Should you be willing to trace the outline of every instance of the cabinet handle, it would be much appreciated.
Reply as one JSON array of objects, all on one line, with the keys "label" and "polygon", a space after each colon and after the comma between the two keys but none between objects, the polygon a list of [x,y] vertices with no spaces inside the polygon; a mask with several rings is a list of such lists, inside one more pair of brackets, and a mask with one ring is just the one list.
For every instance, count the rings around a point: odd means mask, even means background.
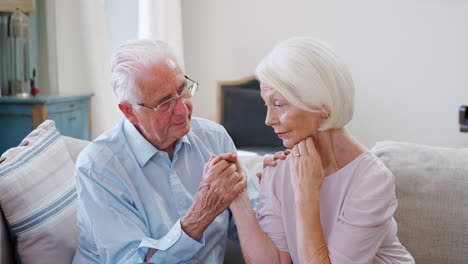
[{"label": "cabinet handle", "polygon": [[69,107],[72,108],[76,105],[73,104],[69,104]]},{"label": "cabinet handle", "polygon": [[75,120],[76,120],[76,117],[71,117],[67,119],[70,121]]}]

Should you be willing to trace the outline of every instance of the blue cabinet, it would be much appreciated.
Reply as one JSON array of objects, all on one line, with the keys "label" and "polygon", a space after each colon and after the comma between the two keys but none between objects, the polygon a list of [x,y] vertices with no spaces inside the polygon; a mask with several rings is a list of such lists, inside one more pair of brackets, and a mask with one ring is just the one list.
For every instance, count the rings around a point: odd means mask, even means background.
[{"label": "blue cabinet", "polygon": [[91,139],[90,114],[90,99],[94,94],[70,95],[51,94],[25,98],[21,98],[13,96],[6,96],[0,97],[0,154],[10,148],[18,145],[21,141],[27,135],[40,124],[47,119],[54,120],[57,128],[62,135],[89,140]]}]

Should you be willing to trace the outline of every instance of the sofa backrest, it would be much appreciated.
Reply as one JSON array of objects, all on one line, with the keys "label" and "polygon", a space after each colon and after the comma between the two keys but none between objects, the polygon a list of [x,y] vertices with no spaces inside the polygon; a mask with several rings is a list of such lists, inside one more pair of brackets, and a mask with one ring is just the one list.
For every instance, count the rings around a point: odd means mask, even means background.
[{"label": "sofa backrest", "polygon": [[468,149],[456,149],[427,146],[410,143],[388,142],[378,142],[372,150],[395,175],[398,206],[395,216],[398,226],[398,237],[402,243],[414,257],[416,263],[467,263],[468,257]]},{"label": "sofa backrest", "polygon": [[90,142],[90,141],[78,139],[71,137],[66,136],[62,136],[64,140],[73,162],[76,162],[76,160],[79,154]]}]

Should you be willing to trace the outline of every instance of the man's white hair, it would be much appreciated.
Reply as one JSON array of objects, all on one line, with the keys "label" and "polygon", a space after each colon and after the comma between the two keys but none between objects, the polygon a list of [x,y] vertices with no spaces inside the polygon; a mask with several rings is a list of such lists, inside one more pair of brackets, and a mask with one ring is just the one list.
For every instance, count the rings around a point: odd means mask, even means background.
[{"label": "man's white hair", "polygon": [[350,72],[344,63],[330,46],[322,41],[307,37],[295,37],[280,43],[261,61],[256,70],[256,74],[259,81],[275,88],[292,104],[304,110],[311,112],[315,112],[327,109],[330,117],[322,123],[320,130],[324,130],[344,127],[351,119],[353,115],[354,105],[354,84]]},{"label": "man's white hair", "polygon": [[142,100],[141,95],[136,83],[136,78],[137,74],[147,70],[148,67],[168,60],[172,60],[176,63],[178,62],[169,47],[165,42],[145,39],[127,41],[116,50],[111,59],[111,85],[119,102],[136,103],[137,100]]}]

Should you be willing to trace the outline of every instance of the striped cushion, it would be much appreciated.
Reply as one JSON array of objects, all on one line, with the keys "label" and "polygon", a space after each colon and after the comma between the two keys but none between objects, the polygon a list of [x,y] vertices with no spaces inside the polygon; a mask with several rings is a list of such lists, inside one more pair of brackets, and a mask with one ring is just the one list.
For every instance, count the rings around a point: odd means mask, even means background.
[{"label": "striped cushion", "polygon": [[53,121],[47,120],[27,136],[18,147],[10,149],[0,157],[0,204],[7,220],[10,231],[17,243],[17,251],[23,264],[32,263],[71,263],[76,247],[78,231],[76,224],[76,192],[74,180],[74,165],[61,134],[57,130]]}]

